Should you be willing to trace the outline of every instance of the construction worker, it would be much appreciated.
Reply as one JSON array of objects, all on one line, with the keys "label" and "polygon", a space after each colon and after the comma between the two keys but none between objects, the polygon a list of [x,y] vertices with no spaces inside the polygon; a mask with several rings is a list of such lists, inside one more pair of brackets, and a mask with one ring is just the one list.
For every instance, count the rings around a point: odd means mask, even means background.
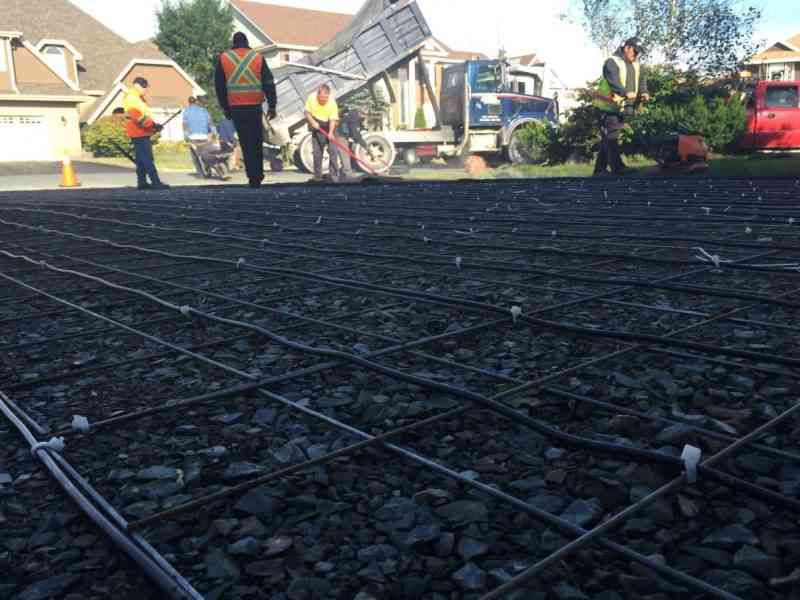
[{"label": "construction worker", "polygon": [[[337,102],[331,95],[331,87],[324,83],[318,90],[309,96],[305,105],[305,114],[308,124],[312,131],[312,144],[314,168],[314,181],[323,181],[322,166],[325,148],[330,146],[328,137],[333,138],[336,134],[336,130],[339,119],[339,111]],[[333,180],[338,180],[338,168],[333,155],[333,151],[329,150],[330,156],[330,175]]]},{"label": "construction worker", "polygon": [[[123,98],[123,107],[126,119],[125,125],[126,131],[134,146],[137,177],[137,186],[138,190],[159,189],[166,189],[170,187],[161,182],[154,161],[151,137],[162,130],[162,126],[154,122],[151,110],[145,98],[145,92],[149,86],[148,81],[142,77],[136,77],[133,82],[133,86],[127,90]],[[146,181],[149,176],[150,182]]]},{"label": "construction worker", "polygon": [[600,112],[601,143],[594,171],[594,175],[602,175],[610,167],[613,174],[622,175],[626,173],[627,169],[622,161],[619,142],[622,129],[625,127],[625,119],[633,115],[639,102],[648,102],[649,98],[646,75],[639,61],[643,48],[639,38],[634,37],[627,40],[616,53],[604,62],[603,75],[594,96],[593,104]]},{"label": "construction worker", "polygon": [[247,36],[238,31],[233,37],[232,49],[221,53],[218,58],[215,70],[215,87],[220,105],[226,116],[234,122],[244,158],[245,167],[250,187],[256,188],[260,187],[264,178],[263,159],[264,127],[263,122],[263,103],[266,97],[269,106],[267,116],[270,120],[275,118],[277,106],[277,93],[273,75],[262,55],[250,48]]},{"label": "construction worker", "polygon": [[[337,128],[335,137],[336,143],[332,149],[332,161],[336,163],[331,172],[337,172],[339,181],[346,181],[353,177],[351,157],[348,153],[349,149],[354,151],[358,144],[368,150],[368,146],[362,135],[363,123],[368,115],[368,109],[364,107],[358,107],[350,110],[343,112]],[[353,143],[351,147],[350,139]]]},{"label": "construction worker", "polygon": [[184,139],[191,144],[190,152],[196,172],[196,177],[202,177],[205,175],[204,168],[195,146],[205,143],[209,141],[209,136],[214,132],[214,128],[211,118],[207,109],[200,104],[195,96],[188,97],[188,107],[184,110],[182,119]]}]

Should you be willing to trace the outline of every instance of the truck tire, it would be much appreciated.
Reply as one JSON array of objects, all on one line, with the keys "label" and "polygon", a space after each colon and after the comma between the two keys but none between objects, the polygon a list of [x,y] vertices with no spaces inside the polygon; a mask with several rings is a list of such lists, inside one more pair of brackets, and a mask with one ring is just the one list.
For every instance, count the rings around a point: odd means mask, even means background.
[{"label": "truck tire", "polygon": [[[298,148],[298,152],[300,160],[297,166],[307,173],[313,173],[314,171],[312,139],[312,134],[308,133],[301,141]],[[325,152],[323,156],[322,170],[322,174],[325,175],[329,173],[330,165],[330,159],[329,152]]]},{"label": "truck tire", "polygon": [[507,158],[510,163],[514,165],[520,165],[530,163],[530,157],[525,149],[521,139],[522,128],[517,128],[512,134],[506,152]]},{"label": "truck tire", "polygon": [[[356,155],[360,161],[362,161],[368,165],[376,172],[380,174],[384,174],[388,172],[396,159],[397,153],[395,145],[388,139],[379,132],[372,132],[364,135],[364,140],[367,144],[367,148],[358,145],[356,151]],[[368,171],[359,163],[358,165],[361,170]],[[367,149],[372,150],[372,155]]]}]

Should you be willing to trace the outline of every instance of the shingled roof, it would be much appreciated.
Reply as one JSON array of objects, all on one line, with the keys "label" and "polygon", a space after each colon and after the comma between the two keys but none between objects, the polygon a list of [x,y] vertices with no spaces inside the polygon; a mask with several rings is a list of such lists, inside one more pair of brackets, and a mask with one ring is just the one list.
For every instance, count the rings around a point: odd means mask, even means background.
[{"label": "shingled roof", "polygon": [[779,60],[784,59],[790,62],[796,62],[800,61],[800,33],[790,38],[784,42],[778,42],[772,45],[768,48],[752,57],[748,62],[757,63],[769,60]]},{"label": "shingled roof", "polygon": [[67,0],[2,0],[0,15],[4,28],[22,32],[24,37],[35,45],[42,39],[57,39],[66,40],[82,54],[81,67],[79,75],[80,87],[85,90],[103,90],[108,92],[124,67],[133,59],[170,60],[150,42],[130,43]]},{"label": "shingled roof", "polygon": [[300,46],[314,48],[320,47],[332,39],[352,21],[354,15],[297,8],[244,0],[231,0],[231,4],[277,45]]}]

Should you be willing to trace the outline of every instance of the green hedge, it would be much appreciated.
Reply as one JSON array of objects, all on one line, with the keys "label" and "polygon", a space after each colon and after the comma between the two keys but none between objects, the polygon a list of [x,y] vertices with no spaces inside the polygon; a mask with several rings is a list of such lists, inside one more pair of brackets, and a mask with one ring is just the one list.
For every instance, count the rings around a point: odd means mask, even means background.
[{"label": "green hedge", "polygon": [[[703,82],[694,75],[669,68],[656,68],[648,70],[648,83],[652,99],[639,114],[629,119],[629,126],[623,134],[623,151],[627,154],[653,155],[660,141],[675,133],[701,134],[713,152],[720,153],[734,151],[746,127],[746,108],[731,91],[730,86]],[[593,158],[600,140],[599,113],[591,104],[591,97],[585,93],[581,95],[579,107],[570,112],[565,122],[552,126],[540,123],[529,125],[522,134],[525,146],[524,150],[533,164],[561,164],[568,161],[587,161]]]},{"label": "green hedge", "polygon": [[124,156],[120,150],[113,145],[115,143],[133,155],[133,146],[124,128],[125,118],[120,116],[108,116],[99,119],[85,129],[83,133],[83,144],[85,149],[91,151],[95,157],[120,157]]}]

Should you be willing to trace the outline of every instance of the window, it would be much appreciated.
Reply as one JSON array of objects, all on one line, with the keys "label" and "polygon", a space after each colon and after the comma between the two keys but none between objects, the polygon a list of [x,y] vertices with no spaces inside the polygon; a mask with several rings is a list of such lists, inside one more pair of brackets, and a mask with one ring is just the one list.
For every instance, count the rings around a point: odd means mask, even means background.
[{"label": "window", "polygon": [[526,83],[522,81],[518,81],[517,84],[517,89],[516,91],[521,94],[526,94]]},{"label": "window", "polygon": [[51,68],[65,79],[68,79],[66,56],[64,49],[58,46],[47,46],[42,53],[44,60]]},{"label": "window", "polygon": [[797,86],[780,85],[767,87],[765,94],[765,107],[769,109],[780,108],[798,108],[800,105],[800,95]]},{"label": "window", "polygon": [[501,84],[497,65],[480,65],[475,80],[474,92],[479,93],[494,93],[499,91]]},{"label": "window", "polygon": [[287,63],[292,62],[291,57],[291,53],[289,52],[284,52],[283,54],[282,52],[281,60],[283,64]]}]

